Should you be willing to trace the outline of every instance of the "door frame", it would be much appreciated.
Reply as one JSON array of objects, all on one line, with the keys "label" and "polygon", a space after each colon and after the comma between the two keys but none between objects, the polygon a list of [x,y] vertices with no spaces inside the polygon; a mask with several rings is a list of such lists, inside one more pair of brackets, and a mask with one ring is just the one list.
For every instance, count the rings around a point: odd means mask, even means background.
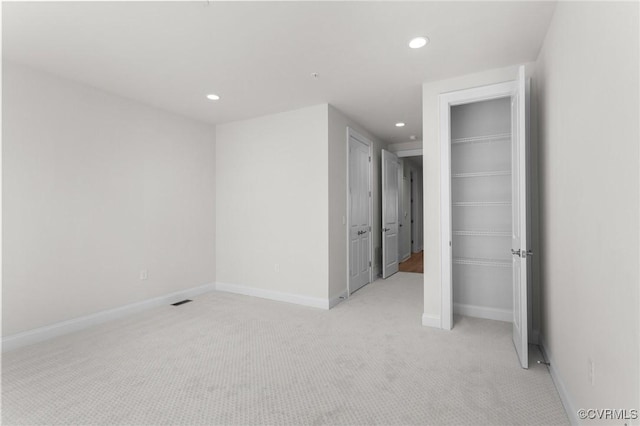
[{"label": "door frame", "polygon": [[350,249],[349,234],[351,222],[350,183],[350,141],[351,137],[368,146],[370,159],[369,164],[369,221],[370,232],[369,245],[369,257],[371,260],[371,265],[369,269],[369,283],[373,282],[373,268],[375,260],[373,258],[373,199],[372,195],[373,185],[373,175],[372,171],[373,163],[373,144],[371,140],[359,133],[351,127],[347,127],[346,132],[346,167],[347,171],[346,190],[346,218],[345,222],[346,250],[347,261],[346,268],[346,287],[347,299],[351,296],[350,286],[350,275],[349,271],[350,261]]},{"label": "door frame", "polygon": [[440,210],[441,284],[441,315],[440,320],[442,329],[451,330],[453,326],[452,264],[451,174],[451,107],[459,105],[508,97],[512,97],[518,89],[516,80],[466,89],[439,94],[439,118],[441,160],[440,167]]}]

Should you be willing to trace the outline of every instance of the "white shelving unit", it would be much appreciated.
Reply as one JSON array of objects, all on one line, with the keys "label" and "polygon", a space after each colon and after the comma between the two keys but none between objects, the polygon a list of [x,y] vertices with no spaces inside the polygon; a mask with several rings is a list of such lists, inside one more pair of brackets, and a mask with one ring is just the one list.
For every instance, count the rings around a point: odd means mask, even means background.
[{"label": "white shelving unit", "polygon": [[510,252],[511,238],[511,154],[510,100],[504,99],[452,107],[451,116],[451,166],[453,301],[459,304],[481,308],[511,310],[511,289],[512,257]]},{"label": "white shelving unit", "polygon": [[468,137],[452,139],[451,141],[452,145],[460,144],[475,143],[480,143],[503,142],[510,142],[512,137],[511,133],[503,133],[499,134],[487,135],[484,136]]}]

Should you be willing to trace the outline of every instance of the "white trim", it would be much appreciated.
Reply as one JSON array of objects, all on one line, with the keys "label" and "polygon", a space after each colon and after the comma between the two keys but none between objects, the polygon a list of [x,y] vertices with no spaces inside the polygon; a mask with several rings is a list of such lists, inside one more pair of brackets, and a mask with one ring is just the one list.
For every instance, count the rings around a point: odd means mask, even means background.
[{"label": "white trim", "polygon": [[333,308],[334,307],[341,302],[347,299],[348,294],[346,290],[340,294],[336,297],[329,299],[329,309]]},{"label": "white trim", "polygon": [[281,292],[236,284],[217,282],[215,285],[215,289],[219,291],[232,293],[256,297],[283,302],[290,303],[322,309],[329,309],[330,305],[329,299],[317,298],[295,294],[282,292]]},{"label": "white trim", "polygon": [[450,112],[451,106],[506,97],[510,97],[518,89],[515,81],[495,84],[445,93],[439,95],[439,113],[440,121],[439,126],[441,155],[440,172],[440,214],[441,286],[441,308],[442,328],[449,330],[453,327],[452,267],[451,243],[452,239],[451,216],[451,161],[450,124]]},{"label": "white trim", "polygon": [[346,291],[348,299],[351,293],[350,288],[350,274],[349,270],[350,262],[350,234],[350,192],[349,188],[350,180],[350,138],[352,137],[358,141],[368,146],[370,162],[369,163],[369,225],[370,231],[369,244],[369,257],[371,264],[369,271],[369,281],[366,285],[374,281],[373,269],[375,265],[373,243],[373,165],[373,142],[366,137],[359,133],[351,127],[347,127],[346,132],[346,165],[347,169],[346,200],[346,227],[347,267]]},{"label": "white trim", "polygon": [[512,310],[501,309],[481,306],[456,303],[453,303],[453,312],[456,314],[473,317],[508,322],[513,322],[513,314]]},{"label": "white trim", "polygon": [[175,292],[165,295],[115,308],[102,311],[92,314],[68,320],[16,334],[8,336],[2,338],[2,351],[5,352],[74,332],[82,330],[92,326],[104,323],[113,320],[129,316],[136,313],[156,307],[163,306],[215,290],[215,286],[212,282],[201,286]]},{"label": "white trim", "polygon": [[580,423],[577,416],[576,406],[572,403],[571,398],[556,366],[554,358],[546,346],[544,337],[541,333],[539,337],[540,344],[539,345],[545,359],[549,364],[549,371],[555,386],[557,390],[566,413],[572,425],[579,425]]},{"label": "white trim", "polygon": [[409,150],[404,150],[394,151],[396,152],[390,151],[397,155],[399,158],[417,156],[422,156],[423,154],[423,149],[413,149]]},{"label": "white trim", "polygon": [[423,313],[422,318],[422,325],[437,328],[442,328],[441,325],[441,321],[440,317],[431,315],[426,313]]}]

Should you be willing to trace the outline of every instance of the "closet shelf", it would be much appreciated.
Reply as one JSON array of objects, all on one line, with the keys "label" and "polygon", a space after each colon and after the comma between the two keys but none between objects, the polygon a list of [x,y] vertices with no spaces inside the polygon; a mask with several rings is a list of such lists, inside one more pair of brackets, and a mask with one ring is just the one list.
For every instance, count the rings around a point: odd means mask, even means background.
[{"label": "closet shelf", "polygon": [[500,237],[511,237],[511,232],[505,231],[501,231],[479,230],[454,230],[452,235],[459,236],[477,236]]},{"label": "closet shelf", "polygon": [[452,178],[465,178],[482,177],[505,176],[511,175],[511,171],[489,171],[487,172],[462,173],[452,174]]},{"label": "closet shelf", "polygon": [[453,257],[453,264],[468,265],[480,266],[495,267],[503,267],[508,268],[512,266],[511,261],[504,260],[500,259],[487,259],[465,258],[459,258]]},{"label": "closet shelf", "polygon": [[475,137],[462,138],[452,139],[451,142],[453,144],[476,143],[481,142],[481,143],[488,142],[502,142],[511,140],[511,133],[502,133],[504,134],[499,134],[483,136]]},{"label": "closet shelf", "polygon": [[479,201],[477,202],[453,202],[451,206],[458,207],[483,207],[504,206],[508,206],[512,203],[508,201]]}]

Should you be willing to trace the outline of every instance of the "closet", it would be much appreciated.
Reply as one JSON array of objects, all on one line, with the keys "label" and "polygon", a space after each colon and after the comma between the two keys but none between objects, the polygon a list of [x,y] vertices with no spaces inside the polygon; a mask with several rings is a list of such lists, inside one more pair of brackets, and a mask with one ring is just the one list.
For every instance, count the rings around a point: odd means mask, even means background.
[{"label": "closet", "polygon": [[451,139],[451,176],[452,289],[454,313],[471,316],[512,322],[513,295],[511,242],[512,220],[511,144],[512,140],[511,115],[511,99],[507,97],[452,106],[450,119]]},{"label": "closet", "polygon": [[528,158],[529,146],[528,96],[530,84],[525,77],[525,66],[519,66],[513,81],[469,88],[439,94],[439,125],[441,157],[440,193],[441,259],[441,328],[450,329],[454,326],[453,313],[496,320],[510,321],[512,326],[512,340],[522,367],[528,368],[528,330],[530,310],[528,306],[531,276],[530,257],[533,253],[530,247]]}]

